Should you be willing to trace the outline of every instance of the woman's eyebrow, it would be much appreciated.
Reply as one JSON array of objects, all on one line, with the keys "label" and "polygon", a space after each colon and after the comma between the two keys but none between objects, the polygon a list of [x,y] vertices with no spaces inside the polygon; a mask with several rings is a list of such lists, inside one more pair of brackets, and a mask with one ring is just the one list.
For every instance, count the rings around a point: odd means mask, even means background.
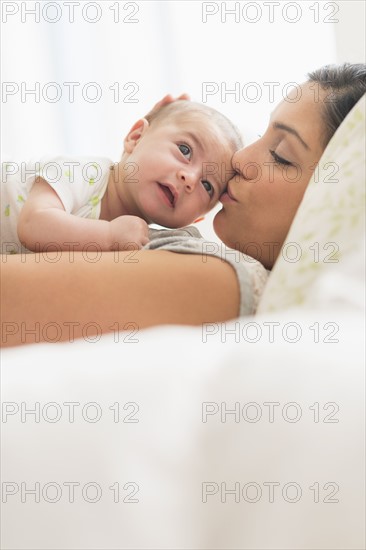
[{"label": "woman's eyebrow", "polygon": [[273,126],[275,129],[287,131],[289,133],[295,136],[305,148],[306,150],[310,150],[310,148],[307,144],[301,137],[297,131],[293,128],[289,126],[279,122],[275,122],[274,121]]}]

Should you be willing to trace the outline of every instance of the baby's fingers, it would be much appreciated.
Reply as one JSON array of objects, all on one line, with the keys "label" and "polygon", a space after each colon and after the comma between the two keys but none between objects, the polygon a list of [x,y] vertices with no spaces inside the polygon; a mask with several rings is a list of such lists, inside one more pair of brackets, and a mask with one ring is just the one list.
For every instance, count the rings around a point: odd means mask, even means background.
[{"label": "baby's fingers", "polygon": [[147,237],[143,237],[141,240],[141,245],[143,246],[147,245],[150,241],[151,240]]},{"label": "baby's fingers", "polygon": [[154,114],[160,110],[160,108],[166,105],[175,101],[182,100],[190,100],[190,96],[188,94],[184,93],[182,94],[176,98],[175,98],[170,94],[168,94],[155,104],[154,106],[149,112],[147,116]]},{"label": "baby's fingers", "polygon": [[186,100],[190,101],[191,98],[190,98],[189,94],[185,93],[182,94],[175,99],[180,100]]}]

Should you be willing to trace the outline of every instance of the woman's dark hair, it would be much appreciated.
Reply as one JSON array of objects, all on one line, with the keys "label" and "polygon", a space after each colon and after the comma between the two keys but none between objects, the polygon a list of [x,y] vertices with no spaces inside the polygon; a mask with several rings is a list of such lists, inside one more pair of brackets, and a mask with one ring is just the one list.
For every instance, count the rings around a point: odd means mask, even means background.
[{"label": "woman's dark hair", "polygon": [[308,74],[309,81],[319,84],[322,89],[328,92],[323,103],[323,118],[325,125],[325,145],[327,144],[345,117],[366,91],[366,64],[355,64],[345,63],[341,65],[327,65]]}]

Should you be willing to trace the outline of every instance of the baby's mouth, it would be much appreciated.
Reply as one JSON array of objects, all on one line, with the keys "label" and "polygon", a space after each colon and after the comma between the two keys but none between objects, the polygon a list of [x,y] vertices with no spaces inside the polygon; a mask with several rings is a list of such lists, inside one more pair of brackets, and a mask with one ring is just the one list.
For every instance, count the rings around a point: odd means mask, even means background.
[{"label": "baby's mouth", "polygon": [[176,202],[176,194],[173,192],[175,191],[171,189],[170,186],[164,184],[158,183],[160,187],[168,199],[173,208],[174,207]]}]

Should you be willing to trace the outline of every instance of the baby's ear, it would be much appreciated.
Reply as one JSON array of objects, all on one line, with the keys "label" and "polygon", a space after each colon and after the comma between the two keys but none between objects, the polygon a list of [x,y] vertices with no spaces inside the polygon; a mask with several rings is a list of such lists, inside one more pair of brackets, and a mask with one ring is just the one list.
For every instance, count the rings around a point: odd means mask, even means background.
[{"label": "baby's ear", "polygon": [[144,118],[139,120],[134,124],[124,140],[124,148],[125,152],[130,153],[132,152],[136,145],[143,135],[149,126],[148,121]]}]

